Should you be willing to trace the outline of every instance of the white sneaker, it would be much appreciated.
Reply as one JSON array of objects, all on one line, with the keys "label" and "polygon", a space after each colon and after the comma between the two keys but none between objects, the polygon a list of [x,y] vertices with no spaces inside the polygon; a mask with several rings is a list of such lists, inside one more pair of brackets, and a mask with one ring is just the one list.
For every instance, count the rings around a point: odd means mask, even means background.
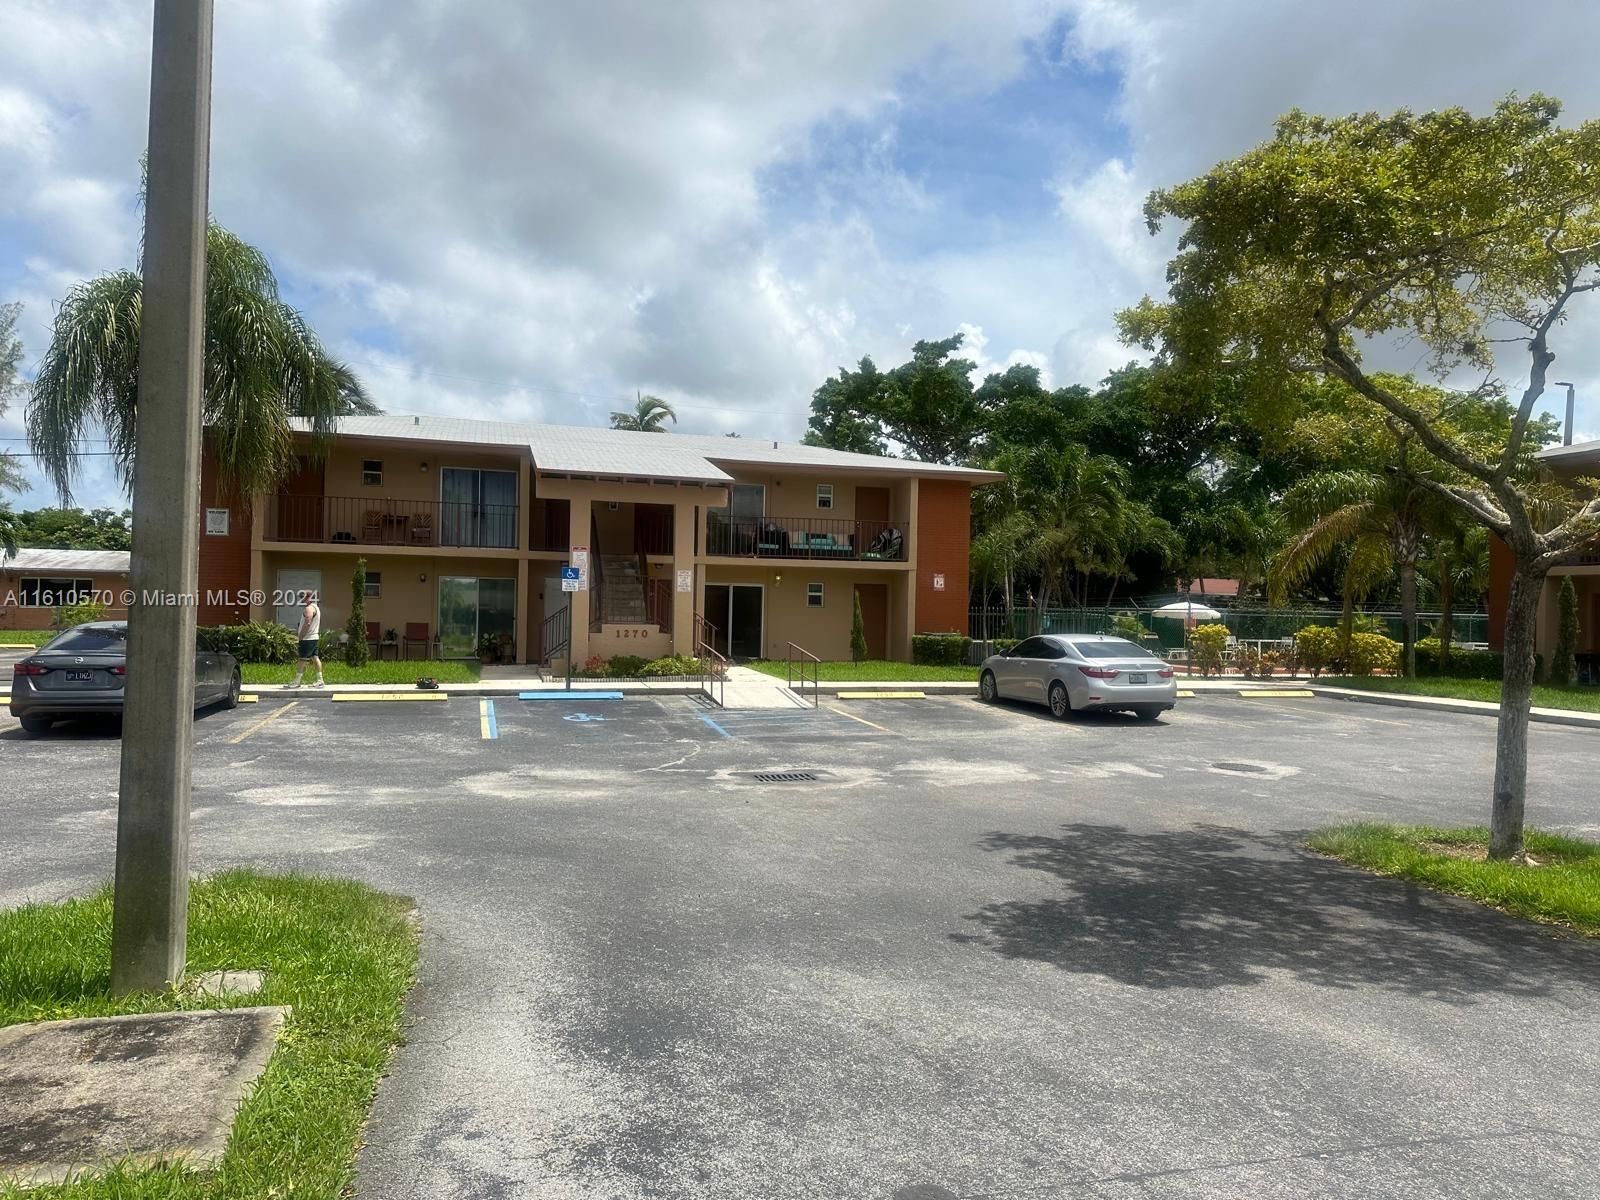
[{"label": "white sneaker", "polygon": [[298,680],[293,680],[283,686],[285,690],[293,690],[302,688],[303,684]]},{"label": "white sneaker", "polygon": [[316,688],[322,688],[326,686],[325,682],[320,676],[309,686]]}]

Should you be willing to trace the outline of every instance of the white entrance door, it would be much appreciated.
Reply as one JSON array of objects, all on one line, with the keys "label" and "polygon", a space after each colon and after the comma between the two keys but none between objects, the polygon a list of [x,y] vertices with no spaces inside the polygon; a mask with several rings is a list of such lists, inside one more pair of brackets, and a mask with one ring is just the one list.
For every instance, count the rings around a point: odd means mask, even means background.
[{"label": "white entrance door", "polygon": [[298,630],[304,606],[295,599],[299,592],[309,590],[318,595],[320,605],[321,583],[321,574],[319,570],[290,569],[280,569],[277,573],[275,600],[279,601],[276,611],[277,622],[294,632]]}]

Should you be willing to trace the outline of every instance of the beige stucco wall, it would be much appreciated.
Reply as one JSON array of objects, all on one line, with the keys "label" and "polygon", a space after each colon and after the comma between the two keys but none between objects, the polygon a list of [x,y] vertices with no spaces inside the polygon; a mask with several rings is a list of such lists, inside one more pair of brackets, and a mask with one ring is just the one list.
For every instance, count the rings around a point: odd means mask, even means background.
[{"label": "beige stucco wall", "polygon": [[[903,623],[897,629],[896,610],[903,607],[908,573],[864,570],[819,570],[793,565],[777,568],[716,565],[706,567],[706,584],[759,584],[763,586],[764,624],[764,657],[784,659],[791,641],[826,661],[849,660],[855,582],[883,584],[888,587],[889,627],[889,652],[897,655],[897,641],[903,638]],[[815,582],[824,584],[824,607],[811,609],[806,604],[808,585]]]},{"label": "beige stucco wall", "polygon": [[[367,444],[346,440],[337,443],[325,467],[325,495],[340,497],[368,496],[416,501],[440,499],[441,468],[448,467],[518,471],[522,456],[512,453],[487,453],[471,449],[456,449],[443,444],[415,446],[409,444],[375,442]],[[382,486],[368,486],[361,483],[362,465],[368,458],[383,462],[384,480]]]},{"label": "beige stucco wall", "polygon": [[[381,572],[381,595],[365,601],[366,620],[378,622],[381,631],[393,628],[402,636],[407,622],[426,622],[432,635],[438,632],[438,578],[442,575],[517,579],[517,565],[515,559],[366,555],[367,570]],[[358,555],[351,554],[268,552],[263,554],[263,579],[260,586],[270,593],[277,589],[279,570],[320,570],[324,633],[343,628],[349,614],[351,577]],[[273,619],[275,611],[269,603],[261,619]]]},{"label": "beige stucco wall", "polygon": [[[776,518],[814,518],[856,520],[856,487],[888,488],[890,497],[890,521],[904,524],[910,520],[911,505],[909,484],[907,480],[836,472],[776,471],[740,467],[731,469],[739,483],[760,484],[766,489],[766,515]],[[833,484],[834,503],[830,510],[817,506],[817,484]]]},{"label": "beige stucco wall", "polygon": [[1559,592],[1563,576],[1570,574],[1573,578],[1578,601],[1579,636],[1577,649],[1581,652],[1600,652],[1600,613],[1597,609],[1597,599],[1600,595],[1600,566],[1583,566],[1554,570],[1547,579],[1541,598],[1536,629],[1536,652],[1544,655],[1547,661],[1553,652],[1559,633]]}]

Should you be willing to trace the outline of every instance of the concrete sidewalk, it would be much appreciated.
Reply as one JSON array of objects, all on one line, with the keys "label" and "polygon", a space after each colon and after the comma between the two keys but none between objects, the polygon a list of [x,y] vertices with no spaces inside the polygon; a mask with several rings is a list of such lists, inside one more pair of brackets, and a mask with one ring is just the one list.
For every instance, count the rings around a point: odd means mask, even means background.
[{"label": "concrete sidewalk", "polygon": [[[1334,687],[1308,683],[1307,687],[1319,696],[1358,702],[1380,704],[1417,709],[1471,714],[1498,717],[1500,710],[1499,703],[1452,698]],[[1537,707],[1530,709],[1530,721],[1600,729],[1600,714],[1574,710]]]}]

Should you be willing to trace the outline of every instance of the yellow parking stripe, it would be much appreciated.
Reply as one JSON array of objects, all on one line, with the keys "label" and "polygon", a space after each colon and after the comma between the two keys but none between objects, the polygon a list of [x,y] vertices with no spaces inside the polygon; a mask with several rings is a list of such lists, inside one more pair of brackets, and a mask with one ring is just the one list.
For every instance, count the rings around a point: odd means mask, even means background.
[{"label": "yellow parking stripe", "polygon": [[1176,693],[1177,698],[1194,698],[1197,694],[1191,690],[1178,690]]},{"label": "yellow parking stripe", "polygon": [[270,714],[249,727],[233,738],[229,739],[229,744],[239,744],[254,733],[276,720],[290,710],[298,705],[300,701],[294,700],[280,707]]},{"label": "yellow parking stripe", "polygon": [[836,694],[839,699],[921,699],[926,698],[925,693],[920,691],[841,691]]},{"label": "yellow parking stripe", "polygon": [[893,733],[892,730],[834,706],[827,706],[830,711],[867,726],[885,733]]},{"label": "yellow parking stripe", "polygon": [[449,698],[445,692],[418,691],[412,692],[378,693],[333,693],[330,698],[333,702],[396,701],[444,701]]},{"label": "yellow parking stripe", "polygon": [[1242,689],[1237,692],[1240,697],[1253,698],[1314,698],[1315,692],[1308,690],[1271,689],[1267,690],[1248,690]]},{"label": "yellow parking stripe", "polygon": [[259,700],[259,696],[254,694],[241,694],[238,698],[238,703],[257,703]]}]

